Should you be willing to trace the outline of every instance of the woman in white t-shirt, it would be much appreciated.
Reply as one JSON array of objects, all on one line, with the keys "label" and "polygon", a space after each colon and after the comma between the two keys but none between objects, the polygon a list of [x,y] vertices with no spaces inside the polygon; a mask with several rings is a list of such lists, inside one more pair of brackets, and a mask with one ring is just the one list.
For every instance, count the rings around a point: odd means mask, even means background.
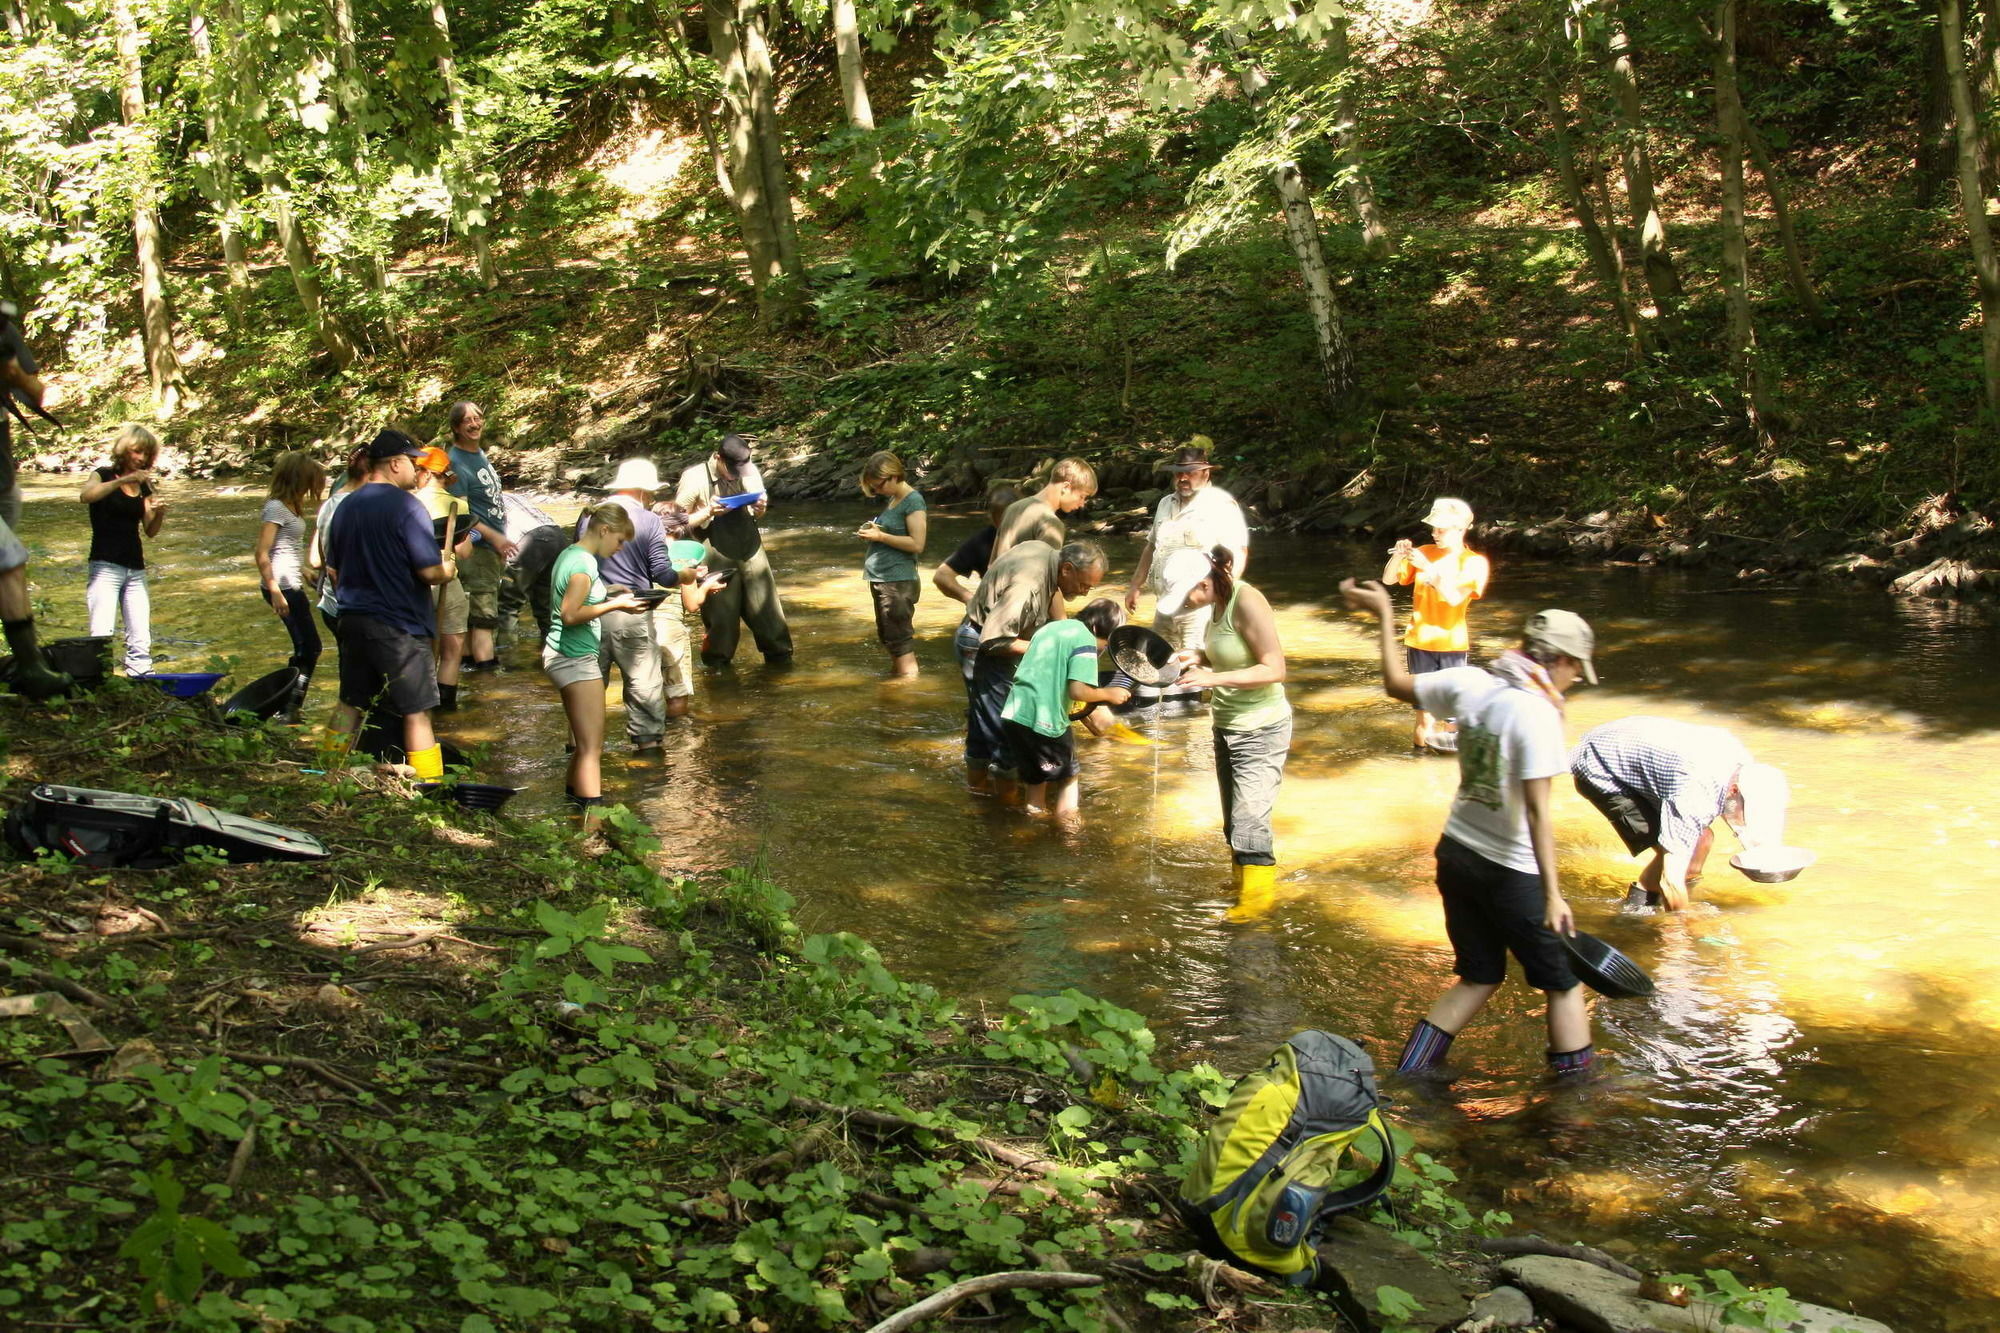
[{"label": "woman in white t-shirt", "polygon": [[263,510],[253,554],[259,571],[261,594],[285,627],[292,643],[291,666],[301,675],[310,678],[323,648],[306,589],[309,582],[316,582],[317,570],[306,565],[305,511],[322,501],[328,476],[322,464],[303,452],[287,451],[277,459]]}]

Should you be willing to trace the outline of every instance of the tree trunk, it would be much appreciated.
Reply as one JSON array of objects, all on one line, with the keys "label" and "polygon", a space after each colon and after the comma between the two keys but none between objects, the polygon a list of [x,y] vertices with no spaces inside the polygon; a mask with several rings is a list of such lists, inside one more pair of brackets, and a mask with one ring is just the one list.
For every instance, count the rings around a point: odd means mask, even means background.
[{"label": "tree trunk", "polygon": [[1827,322],[1824,306],[1809,275],[1793,222],[1788,188],[1776,171],[1764,142],[1744,112],[1739,99],[1737,106],[1749,158],[1762,179],[1771,202],[1787,270],[1788,279],[1796,298],[1814,324],[1823,326]]},{"label": "tree trunk", "polygon": [[737,0],[737,28],[754,131],[759,147],[757,157],[763,171],[766,195],[777,231],[780,261],[785,272],[797,281],[803,277],[797,245],[796,229],[781,129],[777,116],[775,77],[764,30],[760,0]]},{"label": "tree trunk", "polygon": [[[331,10],[334,30],[337,67],[345,77],[358,82],[360,78],[356,36],[350,0],[332,0]],[[351,256],[350,276],[358,276],[364,284],[378,293],[387,291],[386,263],[374,254]],[[370,146],[365,132],[356,126],[349,169],[350,179],[359,187],[366,177]],[[343,118],[352,121],[354,108],[347,105],[344,97],[339,101]]]},{"label": "tree trunk", "polygon": [[[1337,412],[1347,406],[1354,386],[1354,358],[1345,331],[1329,268],[1325,262],[1308,187],[1295,161],[1285,160],[1274,168],[1273,177],[1282,205],[1288,239],[1300,269],[1315,330],[1322,387],[1330,408]],[[1268,77],[1256,64],[1246,62],[1238,78],[1253,111],[1262,114]],[[1242,37],[1225,37],[1237,48],[1243,45]]]},{"label": "tree trunk", "polygon": [[1736,45],[1736,0],[1717,0],[1714,60],[1714,88],[1720,160],[1720,219],[1723,259],[1721,278],[1727,312],[1727,348],[1729,365],[1749,427],[1761,445],[1771,439],[1771,417],[1757,343],[1750,293],[1745,226],[1745,134],[1737,82]]},{"label": "tree trunk", "polygon": [[272,217],[298,295],[315,338],[344,371],[356,358],[356,349],[338,317],[326,303],[318,275],[316,259],[311,245],[292,208],[288,185],[280,175],[268,174],[263,177],[264,193],[270,202]]},{"label": "tree trunk", "polygon": [[[801,277],[782,157],[773,166],[764,161],[771,141],[759,128],[742,19],[749,6],[744,0],[703,0],[712,54],[718,65],[721,100],[727,120],[727,137],[715,139],[717,179],[737,212],[761,317],[767,323],[784,323],[789,317],[798,295],[784,279]],[[775,199],[770,185],[774,177],[781,186]],[[767,51],[764,71],[769,72]]]},{"label": "tree trunk", "polygon": [[223,135],[217,99],[211,92],[227,75],[216,65],[208,22],[197,6],[189,6],[190,44],[201,68],[204,87],[201,99],[209,162],[197,175],[215,208],[217,229],[224,257],[227,306],[233,323],[241,323],[250,280],[236,177],[237,147]]},{"label": "tree trunk", "polygon": [[1361,150],[1358,117],[1355,110],[1348,21],[1344,13],[1334,20],[1329,35],[1339,79],[1336,95],[1335,146],[1348,199],[1362,229],[1364,251],[1370,259],[1386,259],[1395,253],[1395,241],[1381,215]]},{"label": "tree trunk", "polygon": [[1981,302],[1984,403],[1989,414],[2000,414],[2000,258],[1996,258],[1981,178],[1981,134],[1966,65],[1961,0],[1939,0],[1939,31],[1944,72],[1954,114],[1957,169],[1962,208]]},{"label": "tree trunk", "polygon": [[[491,200],[477,184],[477,172],[470,172],[462,163],[448,163],[444,169],[455,212],[459,213],[462,232],[472,246],[482,282],[489,290],[499,287],[499,274],[490,250],[488,218],[471,221],[463,216],[471,207],[484,213],[491,208]],[[452,150],[454,157],[463,150],[466,121],[455,75],[455,66],[449,21],[443,0],[431,0],[431,24],[442,40],[436,66],[444,86],[449,117],[454,136]]]},{"label": "tree trunk", "polygon": [[865,83],[862,49],[854,0],[832,0],[831,16],[835,35],[837,59],[844,108],[851,128],[873,132],[875,123]]},{"label": "tree trunk", "polygon": [[[157,211],[153,143],[149,132],[139,147],[132,188],[133,221],[141,301],[143,346],[160,417],[169,418],[176,412],[187,386],[174,344],[173,314],[166,284]],[[146,116],[141,36],[132,0],[112,0],[111,14],[120,73],[120,105],[122,122],[129,128],[143,127]]]},{"label": "tree trunk", "polygon": [[1561,186],[1577,220],[1593,270],[1613,303],[1614,311],[1625,332],[1634,361],[1643,361],[1649,353],[1644,326],[1631,302],[1624,278],[1621,260],[1603,229],[1570,145],[1563,94],[1552,78],[1543,83],[1542,98],[1551,129],[1551,143]]},{"label": "tree trunk", "polygon": [[1662,343],[1671,343],[1679,337],[1682,288],[1669,248],[1665,226],[1658,209],[1653,169],[1646,134],[1645,115],[1628,35],[1616,14],[1608,14],[1607,49],[1621,127],[1623,163],[1644,278],[1657,312]]}]

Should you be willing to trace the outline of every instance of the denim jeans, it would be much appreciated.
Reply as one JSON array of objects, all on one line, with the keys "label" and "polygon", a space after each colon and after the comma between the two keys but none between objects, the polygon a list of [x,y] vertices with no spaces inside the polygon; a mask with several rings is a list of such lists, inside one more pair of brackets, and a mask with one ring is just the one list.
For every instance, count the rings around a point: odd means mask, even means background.
[{"label": "denim jeans", "polygon": [[127,675],[142,675],[151,672],[150,602],[146,571],[104,561],[90,561],[88,565],[86,596],[90,635],[109,636],[122,613],[125,650],[123,664]]},{"label": "denim jeans", "polygon": [[[312,604],[308,595],[302,588],[283,589],[288,612],[280,619],[291,639],[292,647],[291,666],[304,676],[312,676],[323,650],[322,640],[313,618]],[[260,584],[257,590],[260,600],[269,606],[268,595]]]},{"label": "denim jeans", "polygon": [[1224,813],[1224,832],[1237,865],[1275,865],[1271,818],[1290,745],[1292,722],[1290,718],[1250,731],[1213,731],[1216,772]]},{"label": "denim jeans", "polygon": [[978,655],[973,679],[968,685],[969,705],[965,756],[969,768],[1011,769],[1002,726],[1002,712],[1012,687],[1018,658],[1008,653],[983,653]]}]

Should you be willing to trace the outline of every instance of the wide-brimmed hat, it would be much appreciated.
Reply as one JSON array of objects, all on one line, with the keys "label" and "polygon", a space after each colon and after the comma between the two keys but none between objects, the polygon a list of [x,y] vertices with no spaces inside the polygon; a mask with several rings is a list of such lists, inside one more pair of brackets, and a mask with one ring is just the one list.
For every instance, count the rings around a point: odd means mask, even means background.
[{"label": "wide-brimmed hat", "polygon": [[1156,605],[1157,614],[1170,617],[1181,614],[1192,591],[1215,571],[1214,563],[1206,552],[1189,547],[1170,552],[1160,567],[1159,582],[1161,592]]},{"label": "wide-brimmed hat", "polygon": [[1752,761],[1741,766],[1735,784],[1742,803],[1742,822],[1737,831],[1746,847],[1776,846],[1782,844],[1789,803],[1789,784],[1782,770],[1771,764]]},{"label": "wide-brimmed hat", "polygon": [[1472,509],[1465,501],[1456,498],[1442,497],[1434,501],[1429,512],[1422,521],[1424,525],[1436,528],[1465,529],[1470,527],[1474,517]]},{"label": "wide-brimmed hat", "polygon": [[1211,469],[1217,465],[1208,457],[1214,443],[1207,436],[1196,435],[1176,452],[1173,460],[1160,465],[1161,470],[1180,472],[1202,469]]},{"label": "wide-brimmed hat", "polygon": [[1546,648],[1577,660],[1581,665],[1586,681],[1593,685],[1598,683],[1592,659],[1594,654],[1594,633],[1589,625],[1581,616],[1567,610],[1547,609],[1536,613],[1528,619],[1523,638],[1530,644]]},{"label": "wide-brimmed hat", "polygon": [[643,458],[627,458],[620,463],[609,489],[614,491],[639,490],[650,492],[660,489],[662,483],[655,465],[651,460]]}]

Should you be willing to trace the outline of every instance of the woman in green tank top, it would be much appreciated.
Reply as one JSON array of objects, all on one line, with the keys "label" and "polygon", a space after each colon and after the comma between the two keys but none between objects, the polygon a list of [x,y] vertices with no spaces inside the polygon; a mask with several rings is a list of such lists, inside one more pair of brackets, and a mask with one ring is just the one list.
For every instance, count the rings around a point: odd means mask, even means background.
[{"label": "woman in green tank top", "polygon": [[1270,603],[1259,590],[1232,577],[1233,552],[1219,545],[1209,551],[1183,550],[1170,554],[1162,571],[1158,614],[1169,617],[1206,606],[1216,606],[1201,649],[1175,655],[1186,665],[1177,683],[1210,690],[1216,771],[1224,814],[1224,833],[1232,851],[1237,901],[1228,913],[1229,920],[1251,920],[1268,910],[1275,898],[1275,861],[1271,819],[1291,740],[1291,711],[1283,686],[1288,669]]}]

